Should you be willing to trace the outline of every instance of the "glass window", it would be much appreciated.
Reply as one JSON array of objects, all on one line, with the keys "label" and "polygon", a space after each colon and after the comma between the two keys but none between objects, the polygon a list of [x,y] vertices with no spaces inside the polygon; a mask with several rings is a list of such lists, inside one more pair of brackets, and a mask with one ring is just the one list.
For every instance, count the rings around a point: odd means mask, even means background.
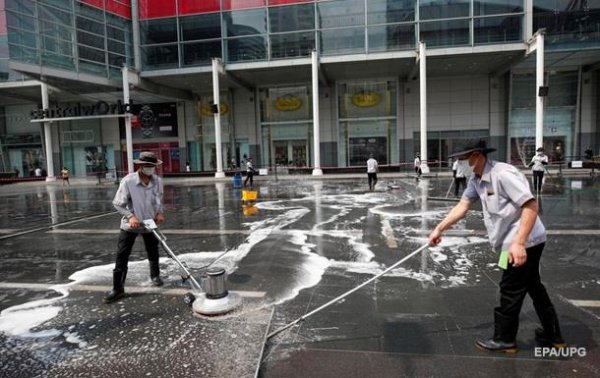
[{"label": "glass window", "polygon": [[79,44],[87,45],[88,46],[95,47],[100,49],[104,49],[104,37],[80,31],[77,31],[77,39]]},{"label": "glass window", "polygon": [[360,28],[338,29],[319,31],[321,53],[325,55],[340,54],[363,53],[365,52],[365,31],[364,26]]},{"label": "glass window", "polygon": [[470,41],[469,34],[469,26],[470,20],[466,19],[464,20],[452,20],[432,22],[426,22],[420,23],[420,31],[421,37],[426,43],[427,47],[448,46],[453,46],[468,45]]},{"label": "glass window", "polygon": [[171,18],[169,19],[165,19],[142,21],[140,23],[141,44],[152,44],[173,42],[177,42],[177,27],[175,18]]},{"label": "glass window", "polygon": [[474,16],[481,15],[487,15],[509,13],[518,13],[523,12],[523,0],[474,0],[473,5]]},{"label": "glass window", "polygon": [[522,16],[508,16],[504,17],[478,18],[474,19],[474,34],[475,44],[497,43],[500,42],[519,41],[523,40],[522,31]]},{"label": "glass window", "polygon": [[555,46],[568,48],[579,47],[597,47],[600,40],[600,1],[589,1],[585,2],[586,8],[582,5],[573,8],[572,3],[567,0],[556,0],[551,2],[539,0],[534,0],[533,31],[543,28],[547,29],[545,43],[551,47]]},{"label": "glass window", "polygon": [[243,11],[227,12],[223,13],[223,19],[225,35],[229,37],[236,36],[252,35],[261,34],[265,34],[267,30],[266,23],[266,9],[257,9],[255,10]]},{"label": "glass window", "polygon": [[29,0],[5,0],[5,10],[11,10],[33,16],[35,13],[35,1]]},{"label": "glass window", "polygon": [[26,47],[37,48],[37,42],[36,34],[34,33],[24,31],[10,30],[8,34],[8,40],[10,44],[14,44],[21,45]]},{"label": "glass window", "polygon": [[406,49],[413,49],[415,45],[415,24],[400,24],[396,25],[374,26],[368,27],[368,42],[369,52],[386,51]]},{"label": "glass window", "polygon": [[39,18],[44,20],[48,20],[57,23],[68,25],[72,24],[71,13],[59,10],[55,8],[42,5],[39,5],[38,9],[39,11]]},{"label": "glass window", "polygon": [[266,49],[267,42],[265,37],[247,37],[243,38],[230,39],[226,41],[227,49],[227,62],[246,61],[265,60],[267,56],[266,52],[267,48]]},{"label": "glass window", "polygon": [[180,20],[181,35],[182,41],[199,40],[206,39],[221,38],[221,28],[220,13],[212,13],[203,15],[185,17],[181,17]]},{"label": "glass window", "polygon": [[107,70],[105,65],[103,64],[96,63],[82,60],[79,60],[78,67],[79,67],[79,71],[84,72],[90,73],[95,75],[106,76],[107,74]]},{"label": "glass window", "polygon": [[104,19],[104,15],[105,13],[103,10],[93,7],[86,5],[86,4],[76,0],[75,5],[75,13],[79,15],[85,16],[95,20],[100,20]]},{"label": "glass window", "polygon": [[107,26],[107,37],[113,39],[121,41],[125,41],[125,31],[121,29],[112,27],[111,26]]},{"label": "glass window", "polygon": [[270,33],[302,30],[315,29],[314,14],[314,4],[304,4],[306,5],[291,6],[273,7],[269,9]]},{"label": "glass window", "polygon": [[421,20],[451,18],[464,17],[468,17],[470,12],[470,0],[448,0],[444,1],[434,0],[420,0],[420,5],[419,16]]},{"label": "glass window", "polygon": [[142,47],[143,63],[143,68],[153,69],[176,68],[178,65],[178,47],[175,43],[170,45],[150,46]]},{"label": "glass window", "polygon": [[270,36],[271,40],[271,58],[275,59],[304,56],[309,56],[315,47],[315,32],[301,32],[297,33],[274,34]]},{"label": "glass window", "polygon": [[364,25],[365,21],[365,11],[364,0],[345,0],[343,1],[335,1],[321,2],[317,4],[318,8],[319,26],[321,28],[331,28],[347,26]]},{"label": "glass window", "polygon": [[117,41],[111,40],[109,40],[111,39],[107,40],[107,50],[111,52],[114,52],[123,55],[127,54],[126,53],[125,44]]},{"label": "glass window", "polygon": [[125,62],[126,58],[125,56],[109,53],[108,55],[109,61],[109,65],[120,67],[122,67]]},{"label": "glass window", "polygon": [[367,0],[368,23],[369,25],[378,24],[382,24],[402,22],[413,21],[415,20],[415,16],[416,0],[400,0],[396,1],[382,0]]},{"label": "glass window", "polygon": [[9,13],[7,17],[7,26],[26,30],[30,30],[30,31],[35,29],[35,25],[36,23],[35,18],[23,15]]},{"label": "glass window", "polygon": [[93,21],[87,18],[82,17],[78,16],[76,20],[76,28],[88,32],[89,32],[104,36],[105,32],[104,24],[102,23]]},{"label": "glass window", "polygon": [[78,54],[79,58],[100,63],[105,63],[105,53],[104,51],[80,45],[79,47],[78,45]]},{"label": "glass window", "polygon": [[66,69],[74,69],[74,62],[73,58],[57,54],[48,53],[47,51],[42,54],[42,64],[48,66]]},{"label": "glass window", "polygon": [[183,54],[183,66],[206,65],[210,64],[213,57],[222,57],[221,44],[221,40],[216,41],[208,41],[182,44]]}]

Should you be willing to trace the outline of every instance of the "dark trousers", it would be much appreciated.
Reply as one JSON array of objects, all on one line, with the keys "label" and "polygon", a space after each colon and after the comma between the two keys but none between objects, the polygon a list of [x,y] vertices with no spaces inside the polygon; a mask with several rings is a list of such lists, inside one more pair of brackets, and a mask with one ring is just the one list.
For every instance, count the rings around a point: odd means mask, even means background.
[{"label": "dark trousers", "polygon": [[511,342],[515,340],[518,329],[519,320],[519,316],[524,299],[527,294],[531,297],[536,312],[541,320],[545,310],[554,307],[541,280],[539,272],[539,263],[545,243],[534,246],[526,249],[527,254],[527,258],[526,262],[523,266],[515,268],[510,265],[504,272],[500,284],[500,306],[495,308],[496,328],[498,332],[495,336],[501,340],[507,342]]},{"label": "dark trousers", "polygon": [[542,183],[544,174],[544,171],[533,171],[533,186],[534,191],[539,192],[541,192],[542,187]]},{"label": "dark trousers", "polygon": [[414,167],[415,171],[415,172],[419,178],[421,176],[422,172],[420,167]]},{"label": "dark trousers", "polygon": [[246,186],[249,180],[250,182],[250,186],[253,186],[253,177],[254,173],[250,171],[251,172],[247,172],[246,178],[244,182],[244,186]]},{"label": "dark trousers", "polygon": [[377,177],[377,173],[373,172],[375,173],[368,173],[368,177],[369,189],[372,190],[373,190],[378,180]]},{"label": "dark trousers", "polygon": [[[138,235],[138,233],[121,230],[119,235],[118,244],[118,249],[115,266],[115,271],[127,271],[128,261],[135,241]],[[148,259],[150,263],[158,263],[159,260],[158,241],[152,233],[140,233],[144,240],[145,247],[147,252]]]},{"label": "dark trousers", "polygon": [[454,193],[455,191],[455,195],[457,198],[460,190],[460,186],[462,185],[466,190],[466,185],[467,181],[466,177],[455,177],[454,180],[454,184],[455,188]]}]

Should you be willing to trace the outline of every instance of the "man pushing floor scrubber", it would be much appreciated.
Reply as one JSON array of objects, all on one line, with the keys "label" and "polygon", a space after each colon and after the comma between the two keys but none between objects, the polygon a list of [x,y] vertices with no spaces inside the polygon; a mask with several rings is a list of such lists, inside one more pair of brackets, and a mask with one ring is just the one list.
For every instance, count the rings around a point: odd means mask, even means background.
[{"label": "man pushing floor scrubber", "polygon": [[142,221],[146,219],[152,219],[158,224],[164,222],[164,213],[162,200],[163,194],[163,186],[160,177],[155,174],[156,167],[163,163],[151,152],[141,152],[139,158],[133,162],[139,165],[138,171],[129,174],[121,180],[119,187],[113,201],[114,206],[122,216],[115,267],[113,271],[113,288],[104,299],[104,303],[111,303],[125,296],[124,284],[127,273],[128,262],[134,242],[140,233],[143,237],[150,267],[150,277],[154,286],[162,286],[163,282],[159,274],[159,254],[158,247],[159,241],[152,232],[143,226]]}]

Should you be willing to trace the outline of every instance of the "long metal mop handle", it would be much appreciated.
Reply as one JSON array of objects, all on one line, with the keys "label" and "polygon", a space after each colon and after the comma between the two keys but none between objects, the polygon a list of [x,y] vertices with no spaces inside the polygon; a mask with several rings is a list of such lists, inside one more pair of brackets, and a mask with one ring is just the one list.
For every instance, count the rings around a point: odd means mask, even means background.
[{"label": "long metal mop handle", "polygon": [[165,237],[155,229],[152,228],[151,230],[154,235],[159,241],[165,249],[171,258],[175,260],[182,270],[187,274],[187,278],[189,278],[192,282],[196,288],[201,290],[201,286],[192,275],[185,265],[176,255],[165,242]]},{"label": "long metal mop handle", "polygon": [[379,274],[364,282],[358,286],[335,298],[325,304],[306,314],[297,319],[291,323],[274,331],[267,335],[267,339],[268,339],[281,332],[302,321],[310,316],[335,303],[356,291],[392,270],[404,262],[423,250],[429,246],[426,244],[414,251],[394,264],[389,267]]}]

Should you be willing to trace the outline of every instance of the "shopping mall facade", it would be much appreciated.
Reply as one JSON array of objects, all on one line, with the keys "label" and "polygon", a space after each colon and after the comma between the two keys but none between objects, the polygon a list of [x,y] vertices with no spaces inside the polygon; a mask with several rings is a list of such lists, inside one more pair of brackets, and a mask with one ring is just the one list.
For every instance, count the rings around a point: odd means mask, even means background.
[{"label": "shopping mall facade", "polygon": [[[257,166],[340,167],[364,165],[368,154],[375,153],[380,165],[396,165],[411,161],[416,151],[422,150],[421,135],[426,135],[427,159],[445,162],[458,143],[468,138],[485,138],[498,149],[496,158],[518,163],[530,158],[536,146],[536,113],[542,100],[543,144],[552,159],[578,159],[589,146],[599,155],[600,96],[600,2],[596,0],[270,0],[0,0],[0,172],[16,168],[26,177],[36,165],[44,167],[50,159],[55,173],[66,165],[75,176],[90,175],[105,168],[127,171],[129,157],[144,149],[159,152],[165,173],[183,172],[188,161],[192,171],[218,171],[218,159],[225,170],[251,156]],[[127,154],[126,111],[132,111],[132,155]],[[538,53],[531,48],[542,35],[542,89],[536,80],[540,72]],[[215,62],[219,63],[219,99],[213,98]],[[124,100],[123,65],[131,99]],[[320,147],[316,165],[315,145]]]}]

